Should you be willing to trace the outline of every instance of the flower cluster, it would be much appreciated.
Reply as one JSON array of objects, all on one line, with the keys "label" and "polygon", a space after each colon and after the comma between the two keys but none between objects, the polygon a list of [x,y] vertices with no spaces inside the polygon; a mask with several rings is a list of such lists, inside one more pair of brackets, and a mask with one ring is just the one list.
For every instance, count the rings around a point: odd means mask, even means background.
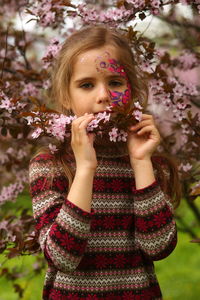
[{"label": "flower cluster", "polygon": [[35,17],[39,18],[39,23],[42,27],[46,27],[51,25],[55,22],[56,16],[56,9],[60,9],[62,8],[61,3],[61,1],[54,1],[54,2],[50,0],[43,0],[35,3],[29,12],[31,12],[31,14],[37,16]]},{"label": "flower cluster", "polygon": [[121,21],[122,19],[127,21],[133,13],[133,9],[129,10],[126,10],[125,7],[115,8],[109,8],[109,9],[105,11],[101,9],[97,9],[96,7],[90,8],[89,9],[86,3],[83,4],[79,4],[75,13],[74,16],[81,16],[83,23],[88,24],[95,23],[93,24],[108,23],[115,26],[116,26],[117,22]]},{"label": "flower cluster", "polygon": [[14,99],[10,99],[10,98],[6,96],[2,90],[0,90],[0,109],[8,111],[10,114],[14,111],[24,109],[24,108],[26,105],[26,103],[23,103]]},{"label": "flower cluster", "polygon": [[54,59],[61,48],[61,44],[60,44],[58,39],[57,38],[53,38],[50,42],[49,46],[47,47],[46,52],[43,58],[42,59],[44,62],[44,67],[47,68],[49,67],[53,59]]},{"label": "flower cluster", "polygon": [[[17,196],[24,190],[24,184],[21,180],[17,180],[15,183],[11,184],[7,185],[9,186],[4,186],[1,191],[0,196],[0,205],[4,204],[7,201],[16,201]],[[27,179],[26,177],[26,181],[27,183]]]},{"label": "flower cluster", "polygon": [[[129,103],[123,106],[119,105],[115,105],[107,107],[107,110],[95,114],[95,119],[90,122],[87,127],[87,132],[91,133],[92,132],[102,137],[109,136],[110,141],[116,142],[118,141],[122,141],[126,142],[128,126],[132,125],[141,120],[142,114],[142,107],[138,101],[136,101],[131,109]],[[42,113],[37,111],[37,112],[26,113],[24,118],[27,122],[27,125],[32,127],[34,129],[31,135],[32,139],[37,139],[42,136],[46,136],[54,138],[59,142],[63,143],[65,141],[70,142],[71,136],[71,122],[77,118],[77,116],[67,116],[62,114],[56,113],[51,113],[47,111]],[[49,148],[52,152],[58,151],[54,144],[50,143]]]},{"label": "flower cluster", "polygon": [[177,67],[179,67],[181,69],[186,70],[191,69],[195,67],[198,67],[199,63],[199,61],[196,55],[190,51],[186,50],[179,55],[175,61],[177,63]]}]

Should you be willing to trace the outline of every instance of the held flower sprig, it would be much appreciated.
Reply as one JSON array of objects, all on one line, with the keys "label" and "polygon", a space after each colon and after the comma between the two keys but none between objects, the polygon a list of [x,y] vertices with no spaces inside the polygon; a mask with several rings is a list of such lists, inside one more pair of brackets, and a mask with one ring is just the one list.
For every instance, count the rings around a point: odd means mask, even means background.
[{"label": "held flower sprig", "polygon": [[[142,107],[138,101],[136,101],[131,109],[129,103],[123,106],[118,104],[111,105],[104,111],[95,114],[95,119],[88,124],[87,131],[92,132],[102,137],[108,136],[110,141],[114,142],[121,141],[126,142],[128,127],[135,124],[141,120],[142,112]],[[43,111],[32,111],[31,113],[27,113],[23,114],[27,122],[27,126],[28,125],[35,129],[31,134],[31,139],[37,139],[43,136],[50,137],[61,143],[65,142],[70,143],[71,135],[71,124],[73,120],[77,118],[76,116],[68,116],[61,114],[57,112],[53,112],[47,109],[43,105]],[[50,143],[48,148],[53,152],[58,150],[54,144]]]}]

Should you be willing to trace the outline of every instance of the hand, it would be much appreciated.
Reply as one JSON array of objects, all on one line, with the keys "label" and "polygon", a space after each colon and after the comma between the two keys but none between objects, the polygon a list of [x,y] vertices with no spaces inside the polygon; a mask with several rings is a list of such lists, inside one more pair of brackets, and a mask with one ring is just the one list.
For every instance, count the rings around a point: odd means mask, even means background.
[{"label": "hand", "polygon": [[135,160],[148,160],[150,159],[152,154],[160,143],[161,139],[160,135],[155,125],[153,117],[151,115],[143,114],[142,116],[142,120],[137,124],[129,128],[128,138],[127,142],[130,159]]},{"label": "hand", "polygon": [[97,161],[96,154],[95,150],[93,146],[94,138],[95,135],[92,133],[87,133],[86,129],[88,124],[94,119],[94,116],[90,114],[84,114],[86,115],[80,117],[76,119],[72,122],[72,126],[71,133],[72,131],[71,143],[72,149],[74,153],[76,161],[76,165],[77,169],[91,170],[95,170],[97,166]]}]

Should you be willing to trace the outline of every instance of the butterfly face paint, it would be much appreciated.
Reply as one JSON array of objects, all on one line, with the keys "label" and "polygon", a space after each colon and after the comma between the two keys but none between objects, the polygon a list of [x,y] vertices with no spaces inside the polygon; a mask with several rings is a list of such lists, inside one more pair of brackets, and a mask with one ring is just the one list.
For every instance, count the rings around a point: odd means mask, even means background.
[{"label": "butterfly face paint", "polygon": [[119,85],[119,88],[111,87],[108,88],[108,92],[109,92],[112,103],[111,102],[112,106],[122,106],[127,104],[131,99],[131,86],[129,82],[128,77],[125,71],[123,66],[116,60],[111,58],[109,52],[105,52],[104,56],[100,56],[95,60],[96,66],[96,68],[98,72],[105,72],[109,71],[115,74],[116,75],[118,75],[124,79],[126,83],[126,87],[121,91]]}]

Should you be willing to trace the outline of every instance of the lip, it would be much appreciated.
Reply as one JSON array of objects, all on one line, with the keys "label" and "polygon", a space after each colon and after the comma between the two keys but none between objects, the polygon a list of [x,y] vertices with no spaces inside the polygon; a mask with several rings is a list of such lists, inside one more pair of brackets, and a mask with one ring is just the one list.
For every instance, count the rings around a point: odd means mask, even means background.
[{"label": "lip", "polygon": [[103,113],[107,110],[105,109],[94,113],[94,115],[96,115],[100,113]]},{"label": "lip", "polygon": [[92,113],[95,115],[99,113],[102,113],[106,111],[107,112],[109,112],[109,110],[105,108],[105,109]]}]

